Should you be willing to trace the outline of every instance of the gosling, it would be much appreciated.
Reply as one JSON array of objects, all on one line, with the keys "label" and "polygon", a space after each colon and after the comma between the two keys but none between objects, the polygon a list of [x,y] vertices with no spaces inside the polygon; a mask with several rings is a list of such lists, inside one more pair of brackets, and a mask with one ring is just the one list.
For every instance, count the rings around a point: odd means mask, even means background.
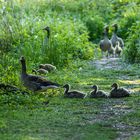
[{"label": "gosling", "polygon": [[119,85],[116,83],[114,83],[110,86],[113,88],[110,93],[110,98],[118,98],[125,97],[129,97],[131,93],[126,89],[124,88],[119,88]]},{"label": "gosling", "polygon": [[47,70],[49,72],[57,70],[55,69],[57,68],[53,65],[49,64],[41,64],[40,63],[39,68]]},{"label": "gosling", "polygon": [[69,91],[70,87],[70,85],[68,84],[64,85],[63,88],[65,88],[64,97],[71,98],[85,98],[87,95],[86,94],[79,91],[74,90],[76,91]]},{"label": "gosling", "polygon": [[90,96],[90,98],[108,98],[108,93],[105,92],[101,90],[98,90],[98,86],[97,85],[93,85],[92,88],[93,89],[95,90],[91,91]]}]

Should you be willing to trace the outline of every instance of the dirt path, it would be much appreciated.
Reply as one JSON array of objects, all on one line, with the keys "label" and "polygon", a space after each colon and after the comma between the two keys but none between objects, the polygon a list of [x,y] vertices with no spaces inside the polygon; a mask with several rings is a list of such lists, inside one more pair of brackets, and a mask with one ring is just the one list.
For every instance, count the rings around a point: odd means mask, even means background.
[{"label": "dirt path", "polygon": [[104,59],[92,61],[91,64],[96,67],[96,68],[101,70],[108,69],[120,70],[125,68],[126,69],[130,67],[130,65],[123,63],[122,64],[122,60],[119,58],[108,58],[110,59],[106,58],[102,58]]},{"label": "dirt path", "polygon": [[[133,113],[134,111],[135,110],[131,107],[127,105],[127,100],[126,100],[123,98],[119,99],[110,99],[101,106],[101,110],[99,114],[94,119],[94,121],[99,122],[107,123],[108,122],[111,120],[113,121],[112,127],[116,129],[117,129],[118,137],[117,136],[116,140],[127,140],[131,137],[137,135],[139,135],[140,129],[140,127],[132,126],[134,125],[129,125],[121,121],[121,122],[118,121],[120,118],[130,113]],[[119,58],[108,58],[110,59],[104,58],[104,59],[92,61],[91,64],[92,65],[98,69],[101,70],[105,70],[109,69],[118,70],[130,69],[131,66],[127,64],[121,62],[123,61]],[[133,77],[127,75],[123,75],[123,77],[118,77],[121,78],[126,79],[130,79]],[[92,121],[91,123],[93,123]]]}]

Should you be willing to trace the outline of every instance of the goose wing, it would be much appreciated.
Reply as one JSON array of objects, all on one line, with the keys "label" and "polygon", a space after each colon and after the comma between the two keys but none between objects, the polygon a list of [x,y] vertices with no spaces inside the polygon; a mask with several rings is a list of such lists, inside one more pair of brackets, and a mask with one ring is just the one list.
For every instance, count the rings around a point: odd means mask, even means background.
[{"label": "goose wing", "polygon": [[50,86],[52,85],[57,86],[61,86],[59,84],[49,81],[44,78],[40,76],[30,75],[28,75],[28,79],[29,81],[37,84],[41,86]]},{"label": "goose wing", "polygon": [[97,93],[97,97],[102,98],[107,97],[107,93],[103,92],[105,91],[100,91],[100,89]]},{"label": "goose wing", "polygon": [[83,98],[86,94],[76,91],[72,91],[68,92],[70,98]]}]

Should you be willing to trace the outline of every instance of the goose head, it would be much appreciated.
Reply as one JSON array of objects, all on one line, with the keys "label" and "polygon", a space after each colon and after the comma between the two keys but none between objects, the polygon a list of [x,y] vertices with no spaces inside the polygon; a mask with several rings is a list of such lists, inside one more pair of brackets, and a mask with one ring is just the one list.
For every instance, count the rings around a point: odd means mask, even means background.
[{"label": "goose head", "polygon": [[68,89],[69,89],[70,85],[68,84],[66,84],[62,87]]},{"label": "goose head", "polygon": [[116,24],[113,24],[112,26],[115,30],[116,33],[118,29],[118,24],[114,23]]},{"label": "goose head", "polygon": [[48,39],[50,36],[50,27],[46,26],[46,27],[41,30],[43,30],[47,31],[48,35]]},{"label": "goose head", "polygon": [[98,86],[96,85],[94,85],[90,88],[94,89],[94,93],[96,93],[98,90]]},{"label": "goose head", "polygon": [[44,68],[45,67],[44,64],[40,64],[39,67],[40,68]]},{"label": "goose head", "polygon": [[23,63],[25,63],[25,59],[24,56],[21,56],[20,58],[20,62]]},{"label": "goose head", "polygon": [[117,89],[119,85],[117,83],[113,83],[111,86],[112,88]]},{"label": "goose head", "polygon": [[104,25],[104,30],[105,32],[109,32],[109,26],[107,24],[105,27]]}]

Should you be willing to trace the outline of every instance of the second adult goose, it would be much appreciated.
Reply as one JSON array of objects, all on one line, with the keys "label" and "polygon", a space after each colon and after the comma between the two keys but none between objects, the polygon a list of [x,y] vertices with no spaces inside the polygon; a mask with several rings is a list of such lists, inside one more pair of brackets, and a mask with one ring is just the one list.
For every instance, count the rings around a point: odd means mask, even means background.
[{"label": "second adult goose", "polygon": [[119,85],[117,83],[113,83],[111,87],[113,88],[110,93],[110,97],[113,98],[118,98],[125,97],[129,97],[130,95],[130,93],[127,89],[123,88],[119,88]]},{"label": "second adult goose", "polygon": [[98,86],[97,85],[93,85],[92,88],[95,90],[91,91],[90,96],[90,98],[107,98],[108,96],[109,95],[105,92],[101,90],[98,90]]},{"label": "second adult goose", "polygon": [[24,57],[21,57],[20,60],[22,67],[21,75],[21,79],[25,87],[29,89],[30,90],[35,92],[36,91],[44,91],[48,89],[49,88],[57,88],[61,85],[58,84],[47,80],[42,77],[35,75],[33,75],[27,74],[26,69],[26,62]]},{"label": "second adult goose", "polygon": [[115,47],[117,42],[118,41],[119,41],[121,49],[122,48],[124,48],[124,43],[123,39],[117,36],[118,26],[117,24],[113,24],[112,26],[114,29],[113,36],[112,34],[111,40],[113,47]]},{"label": "second adult goose", "polygon": [[86,96],[86,94],[79,91],[74,90],[76,91],[69,91],[70,87],[70,86],[71,85],[67,84],[63,86],[65,89],[64,96],[68,98],[85,98]]}]

